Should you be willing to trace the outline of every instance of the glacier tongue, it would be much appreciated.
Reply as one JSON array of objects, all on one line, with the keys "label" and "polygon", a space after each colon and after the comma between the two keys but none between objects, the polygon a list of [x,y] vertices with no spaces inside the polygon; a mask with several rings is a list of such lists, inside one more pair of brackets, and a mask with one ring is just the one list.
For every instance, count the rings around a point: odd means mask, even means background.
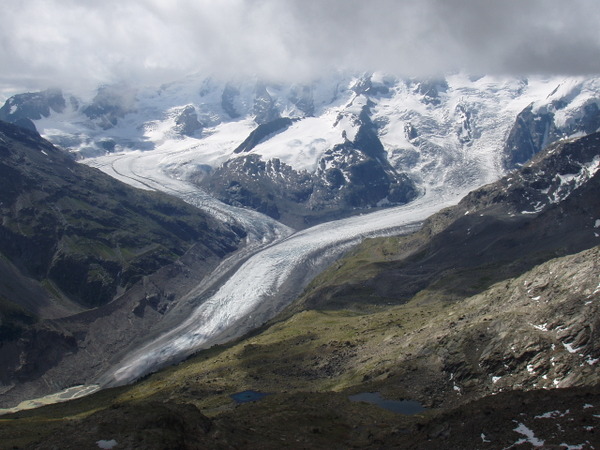
[{"label": "glacier tongue", "polygon": [[188,298],[185,302],[200,303],[187,320],[153,341],[127,355],[121,362],[99,380],[102,385],[116,385],[130,382],[147,373],[184,358],[199,349],[208,347],[240,336],[270,319],[296,298],[312,278],[350,247],[365,238],[412,231],[427,217],[443,207],[456,203],[465,192],[427,195],[408,205],[323,224],[296,233],[254,254],[223,284],[215,294],[204,299]]}]

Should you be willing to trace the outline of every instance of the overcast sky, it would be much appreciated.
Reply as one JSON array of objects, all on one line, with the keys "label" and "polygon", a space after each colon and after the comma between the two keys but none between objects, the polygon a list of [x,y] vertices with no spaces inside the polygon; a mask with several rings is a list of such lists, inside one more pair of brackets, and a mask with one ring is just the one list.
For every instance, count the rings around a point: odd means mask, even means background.
[{"label": "overcast sky", "polygon": [[254,75],[270,79],[302,81],[339,68],[366,71],[380,70],[401,75],[432,75],[459,70],[480,74],[600,74],[600,2],[596,0],[205,0],[5,0],[0,9],[0,94],[15,90],[34,90],[54,86],[78,89],[111,82],[159,83],[195,72],[219,76]]}]

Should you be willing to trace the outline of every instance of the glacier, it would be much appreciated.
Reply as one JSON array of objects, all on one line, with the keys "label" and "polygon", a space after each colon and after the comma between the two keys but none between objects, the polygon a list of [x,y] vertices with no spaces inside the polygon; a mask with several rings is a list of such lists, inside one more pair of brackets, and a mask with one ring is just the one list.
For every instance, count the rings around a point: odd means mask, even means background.
[{"label": "glacier", "polygon": [[[178,317],[187,317],[169,329],[150,335],[145,344],[122,355],[119,362],[96,381],[103,386],[122,384],[184,358],[199,349],[226,342],[266,322],[294,300],[315,275],[363,238],[408,232],[441,208],[457,203],[467,192],[499,178],[503,173],[504,144],[520,112],[530,105],[533,112],[552,111],[555,124],[571,124],[578,119],[581,106],[598,104],[600,88],[596,80],[553,77],[515,78],[453,74],[440,79],[406,80],[381,73],[357,75],[342,74],[305,85],[267,85],[254,81],[227,82],[193,77],[160,87],[144,87],[137,89],[134,101],[129,95],[126,111],[110,126],[82,114],[82,101],[71,100],[63,111],[33,121],[41,135],[76,154],[82,162],[140,189],[159,190],[181,198],[224,222],[237,225],[247,232],[246,245],[177,304]],[[355,137],[358,127],[357,117],[367,104],[390,165],[416,182],[421,196],[410,203],[374,212],[362,209],[362,214],[297,231],[256,211],[223,204],[193,181],[237,156],[233,153],[262,119],[273,114],[298,119],[283,131],[266,137],[249,151],[265,160],[278,159],[299,172],[315,172],[326,150]],[[176,132],[181,111],[192,105],[202,128],[190,136]],[[109,152],[101,144],[109,139],[111,143]]]},{"label": "glacier", "polygon": [[273,317],[296,298],[311,279],[352,246],[369,237],[406,233],[415,230],[425,218],[442,208],[458,201],[467,192],[455,192],[442,195],[427,195],[408,205],[322,224],[301,231],[270,245],[251,256],[219,289],[215,294],[200,302],[195,298],[183,299],[184,302],[200,303],[187,320],[163,335],[128,355],[107,374],[102,377],[101,383],[110,385],[130,382],[149,372],[183,359],[199,349],[226,342],[242,335]]},{"label": "glacier", "polygon": [[[269,217],[248,209],[234,207],[220,202],[196,186],[185,180],[173,178],[160,162],[171,161],[172,152],[168,150],[147,152],[135,151],[122,154],[112,154],[84,161],[129,184],[147,189],[157,189],[177,196],[223,221],[241,226],[248,232],[247,245],[240,252],[224,261],[199,287],[178,302],[177,310],[194,309],[182,323],[127,355],[108,373],[102,375],[98,381],[102,386],[127,383],[161,367],[181,360],[196,351],[240,336],[270,319],[295,299],[310,280],[345,251],[365,238],[412,231],[427,217],[442,208],[456,203],[469,189],[431,189],[423,196],[410,204],[321,224],[297,232]],[[243,262],[213,295],[207,295],[220,280],[219,276]]]}]

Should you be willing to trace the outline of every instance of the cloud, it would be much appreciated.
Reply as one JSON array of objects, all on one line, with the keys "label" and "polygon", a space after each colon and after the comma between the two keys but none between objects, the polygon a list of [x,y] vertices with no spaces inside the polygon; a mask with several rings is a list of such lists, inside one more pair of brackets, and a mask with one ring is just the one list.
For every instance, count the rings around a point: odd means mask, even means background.
[{"label": "cloud", "polygon": [[305,80],[337,69],[382,70],[402,75],[426,75],[461,70],[477,73],[538,74],[600,74],[600,11],[595,0],[475,0],[278,0],[102,0],[21,0],[6,2],[0,13],[0,92],[16,87],[23,89],[40,89],[54,85],[82,88],[119,81],[151,83],[164,81],[195,72],[227,77],[252,75],[281,80]]}]

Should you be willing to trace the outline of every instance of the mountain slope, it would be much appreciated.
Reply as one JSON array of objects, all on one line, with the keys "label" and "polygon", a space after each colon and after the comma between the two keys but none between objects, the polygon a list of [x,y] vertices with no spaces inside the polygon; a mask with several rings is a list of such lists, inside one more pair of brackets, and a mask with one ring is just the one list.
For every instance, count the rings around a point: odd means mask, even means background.
[{"label": "mountain slope", "polygon": [[101,305],[112,299],[118,288],[126,289],[142,277],[177,259],[195,243],[201,241],[208,251],[221,257],[235,248],[237,236],[182,202],[160,194],[133,190],[95,170],[76,163],[66,155],[37,136],[10,125],[0,124],[1,140],[0,144],[2,181],[1,203],[3,220],[0,247],[3,254],[26,274],[40,281],[48,280],[72,300],[86,307]]},{"label": "mountain slope", "polygon": [[[264,329],[232,345],[204,351],[187,362],[151,376],[135,385],[101,392],[77,401],[6,416],[0,435],[4,442],[31,448],[54,445],[69,449],[90,446],[99,440],[113,440],[127,448],[143,441],[146,448],[162,448],[172,444],[183,448],[222,447],[280,448],[283,441],[310,448],[347,448],[354,445],[363,448],[506,448],[519,442],[527,430],[548,445],[596,445],[595,416],[600,413],[597,364],[600,352],[593,330],[598,326],[600,246],[580,253],[548,261],[521,276],[501,282],[475,296],[450,304],[433,301],[413,301],[403,305],[374,309],[364,314],[346,310],[306,311]],[[428,410],[416,415],[395,414],[373,405],[349,401],[348,395],[359,392],[379,392],[387,399],[417,398]],[[270,394],[264,399],[238,406],[229,395],[249,389]]]},{"label": "mountain slope", "polygon": [[327,273],[322,274],[323,285],[314,284],[315,291],[303,299],[310,307],[329,307],[338,302],[342,304],[367,297],[376,302],[402,302],[425,290],[428,295],[450,300],[474,294],[495,282],[517,275],[550,258],[573,253],[590,247],[599,242],[598,218],[600,209],[599,188],[600,137],[597,133],[576,140],[556,143],[540,153],[521,170],[509,174],[499,181],[471,192],[456,206],[438,213],[426,221],[421,231],[413,236],[396,238],[381,242],[366,242],[357,252],[355,257],[339,264]]},{"label": "mountain slope", "polygon": [[[0,121],[0,208],[2,215],[0,230],[0,353],[3,363],[0,374],[3,391],[13,389],[15,383],[37,380],[48,389],[55,389],[38,379],[65,356],[79,352],[82,342],[101,338],[90,329],[91,317],[111,315],[111,323],[107,329],[116,337],[131,340],[143,327],[131,319],[118,319],[134,310],[140,323],[146,309],[158,311],[158,318],[174,306],[175,293],[191,288],[190,281],[203,278],[222,258],[237,249],[243,236],[184,202],[159,193],[136,190],[96,170],[79,164],[34,132]],[[91,358],[103,359],[113,343],[108,339],[96,345],[102,351],[95,353],[88,347]],[[126,302],[135,293],[137,304],[144,300],[136,309]],[[153,323],[146,312],[145,327]],[[170,278],[159,270],[170,271]]]},{"label": "mountain slope", "polygon": [[551,143],[559,139],[590,134],[599,130],[600,124],[600,115],[599,102],[597,93],[598,83],[596,79],[584,80],[580,79],[562,80],[546,97],[535,100],[519,113],[504,145],[504,165],[509,169],[527,162],[531,157]]}]

